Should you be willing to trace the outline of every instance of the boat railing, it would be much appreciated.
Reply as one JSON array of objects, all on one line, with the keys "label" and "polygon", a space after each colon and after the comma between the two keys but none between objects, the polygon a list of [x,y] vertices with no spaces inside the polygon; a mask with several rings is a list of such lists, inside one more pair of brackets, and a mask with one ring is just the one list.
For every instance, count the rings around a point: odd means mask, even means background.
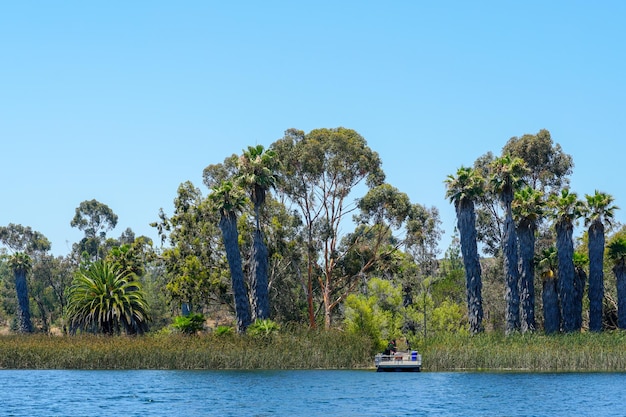
[{"label": "boat railing", "polygon": [[380,353],[375,356],[375,361],[377,365],[382,362],[387,363],[394,363],[399,365],[412,364],[421,366],[421,355],[416,351],[400,351],[390,354],[384,354]]}]

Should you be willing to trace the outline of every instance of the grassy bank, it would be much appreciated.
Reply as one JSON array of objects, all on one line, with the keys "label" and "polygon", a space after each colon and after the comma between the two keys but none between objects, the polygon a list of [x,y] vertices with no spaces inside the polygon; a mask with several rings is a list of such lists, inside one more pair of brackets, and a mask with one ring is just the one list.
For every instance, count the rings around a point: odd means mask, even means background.
[{"label": "grassy bank", "polygon": [[214,335],[189,336],[177,335],[149,335],[138,337],[15,335],[0,336],[0,369],[321,369],[350,369],[371,365],[371,344],[366,339],[339,332],[301,331],[273,335],[265,337]]},{"label": "grassy bank", "polygon": [[626,332],[608,332],[599,334],[585,333],[545,336],[540,334],[503,336],[498,334],[485,334],[474,336],[450,336],[428,340],[421,349],[425,371],[468,370],[513,370],[543,372],[557,371],[561,372],[580,371],[607,371],[622,372],[626,371]]},{"label": "grassy bank", "polygon": [[[373,368],[373,354],[370,342],[366,339],[336,331],[313,331],[297,330],[265,337],[201,335],[192,337],[179,335],[149,335],[137,337],[14,335],[0,336],[0,369],[352,369]],[[626,332],[545,336],[541,334],[504,336],[499,334],[486,334],[475,336],[449,336],[431,339],[419,346],[419,351],[423,355],[423,371],[506,370],[543,372],[556,371],[626,371]]]}]

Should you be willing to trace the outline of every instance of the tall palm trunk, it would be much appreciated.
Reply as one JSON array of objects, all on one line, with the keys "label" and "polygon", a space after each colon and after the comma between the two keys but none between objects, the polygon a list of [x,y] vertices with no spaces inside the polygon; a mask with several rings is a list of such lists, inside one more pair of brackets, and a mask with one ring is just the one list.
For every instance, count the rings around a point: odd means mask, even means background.
[{"label": "tall palm trunk", "polygon": [[594,222],[588,230],[589,282],[588,294],[589,302],[589,330],[597,332],[602,331],[604,288],[604,277],[603,273],[605,241],[604,226],[601,222]]},{"label": "tall palm trunk", "polygon": [[535,270],[534,263],[535,241],[535,227],[534,222],[527,221],[520,224],[518,231],[520,262],[520,275],[519,284],[520,306],[520,329],[522,333],[529,331],[534,331],[536,328],[535,313],[535,295],[534,280]]},{"label": "tall palm trunk", "polygon": [[583,304],[584,290],[587,280],[587,276],[585,271],[583,267],[575,265],[574,288],[574,308],[575,330],[581,330],[582,328],[583,316],[582,318],[583,308]]},{"label": "tall palm trunk", "polygon": [[511,202],[512,198],[507,198],[505,202],[506,208],[506,215],[504,229],[503,247],[504,257],[504,267],[506,275],[506,286],[505,290],[506,310],[506,327],[505,332],[508,334],[520,328],[520,324],[519,305],[520,301],[519,296],[519,287],[518,252],[517,238],[511,208]]},{"label": "tall palm trunk", "polygon": [[22,333],[31,333],[33,329],[31,321],[28,290],[26,276],[27,272],[25,268],[14,268],[15,285],[18,304],[18,312],[17,310],[19,325],[19,331]]},{"label": "tall palm trunk", "polygon": [[269,318],[268,272],[268,250],[265,244],[261,230],[257,228],[254,233],[253,239],[252,254],[251,281],[251,298],[253,319],[265,319]]},{"label": "tall palm trunk", "polygon": [[560,317],[557,288],[557,284],[553,276],[545,278],[543,282],[542,300],[543,304],[544,324],[544,330],[546,334],[550,334],[557,333],[560,328]]},{"label": "tall palm trunk", "polygon": [[573,225],[569,222],[561,221],[556,224],[557,245],[558,273],[558,291],[560,306],[561,318],[563,322],[562,327],[564,332],[572,332],[576,330],[576,319],[574,286],[575,272],[573,261]]},{"label": "tall palm trunk", "polygon": [[477,247],[477,239],[475,223],[476,219],[474,204],[471,200],[464,199],[460,201],[457,207],[457,224],[460,236],[461,251],[465,269],[467,297],[468,316],[470,328],[470,332],[474,334],[482,332],[483,328],[482,323],[483,316],[482,297],[482,286],[481,269]]},{"label": "tall palm trunk", "polygon": [[618,303],[618,327],[621,329],[626,329],[626,262],[622,259],[612,268],[616,278]]},{"label": "tall palm trunk", "polygon": [[232,289],[234,297],[237,322],[237,331],[242,334],[251,323],[249,305],[242,266],[241,255],[239,250],[238,239],[237,220],[234,212],[223,213],[220,219],[219,226],[221,230],[224,244],[231,274]]}]

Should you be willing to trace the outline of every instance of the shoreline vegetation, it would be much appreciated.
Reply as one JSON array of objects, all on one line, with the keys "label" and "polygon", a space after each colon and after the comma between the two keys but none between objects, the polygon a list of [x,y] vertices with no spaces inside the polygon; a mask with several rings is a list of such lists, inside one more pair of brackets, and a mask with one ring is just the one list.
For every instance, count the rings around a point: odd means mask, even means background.
[{"label": "shoreline vegetation", "polygon": [[[339,331],[320,331],[297,330],[264,336],[203,334],[191,336],[175,334],[152,334],[139,337],[83,335],[79,336],[17,335],[0,335],[0,369],[69,369],[92,370],[164,369],[179,370],[273,370],[308,369],[374,369],[373,356],[376,352],[369,339]],[[463,335],[450,335],[429,339],[417,347],[423,357],[423,372],[463,371],[579,372],[626,372],[626,332],[616,331],[601,333],[582,333],[545,336],[541,334],[516,334],[507,336],[495,334]]]}]

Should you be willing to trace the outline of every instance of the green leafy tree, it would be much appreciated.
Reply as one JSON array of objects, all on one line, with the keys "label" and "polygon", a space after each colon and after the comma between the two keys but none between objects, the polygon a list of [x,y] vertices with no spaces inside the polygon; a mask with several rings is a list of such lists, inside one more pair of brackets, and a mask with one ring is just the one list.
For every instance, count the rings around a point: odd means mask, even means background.
[{"label": "green leafy tree", "polygon": [[617,298],[618,327],[621,329],[626,329],[626,238],[622,237],[617,237],[609,243],[607,247],[607,255],[613,264],[613,272],[616,278]]},{"label": "green leafy tree", "polygon": [[524,176],[524,180],[530,187],[547,195],[556,193],[564,187],[569,186],[569,176],[572,172],[574,166],[572,157],[564,152],[559,144],[554,144],[549,130],[543,129],[536,134],[525,134],[520,137],[512,137],[502,149],[502,154],[523,159],[529,169]]},{"label": "green leafy tree", "polygon": [[[337,255],[340,242],[340,228],[346,218],[356,207],[349,205],[347,198],[358,185],[364,183],[369,188],[382,184],[384,178],[379,155],[368,147],[365,139],[354,130],[339,127],[334,129],[317,129],[305,134],[301,131],[293,129],[286,131],[284,137],[272,144],[271,148],[281,162],[281,168],[278,174],[278,189],[281,195],[295,206],[304,223],[307,248],[306,257],[306,287],[310,327],[316,327],[313,288],[313,282],[316,278],[322,294],[325,326],[330,328],[332,311],[338,304],[330,297],[341,287],[336,280],[346,278],[336,276]],[[352,290],[349,285],[339,296],[344,297]]]},{"label": "green leafy tree", "polygon": [[561,315],[563,322],[562,328],[564,332],[572,332],[581,329],[577,326],[574,287],[575,272],[573,260],[574,251],[573,242],[573,231],[575,223],[583,214],[583,204],[578,198],[577,194],[566,188],[562,190],[560,194],[551,196],[550,203],[553,210],[552,215],[554,219],[557,239],[558,277],[557,283],[560,303]]},{"label": "green leafy tree", "polygon": [[84,232],[84,237],[80,243],[74,245],[74,251],[81,255],[86,252],[92,260],[97,260],[103,257],[101,250],[101,246],[106,240],[106,233],[116,227],[118,221],[118,217],[107,205],[96,200],[92,199],[81,202],[75,211],[75,215],[70,223],[71,227],[75,227]]},{"label": "green leafy tree", "polygon": [[545,207],[545,203],[542,192],[535,190],[528,185],[515,193],[515,197],[512,204],[512,210],[517,223],[517,233],[519,244],[520,266],[520,279],[519,284],[520,306],[520,329],[522,333],[536,330],[535,309],[535,290],[534,286],[535,270],[535,251],[537,224],[544,214]]},{"label": "green leafy tree", "polygon": [[135,280],[133,275],[125,271],[120,271],[106,261],[97,261],[90,265],[88,269],[79,271],[76,275],[69,290],[67,315],[71,331],[81,330],[112,335],[123,331],[128,334],[135,334],[142,333],[147,330],[149,317],[147,304],[139,282]]},{"label": "green leafy tree", "polygon": [[456,176],[449,175],[446,180],[446,197],[454,204],[457,218],[457,226],[460,236],[461,250],[465,269],[466,283],[468,316],[471,333],[475,334],[483,331],[482,281],[480,261],[477,248],[476,225],[476,217],[474,207],[475,202],[485,191],[484,179],[472,168],[462,167],[457,170]]},{"label": "green leafy tree", "polygon": [[237,332],[243,333],[251,322],[250,308],[248,300],[248,296],[244,278],[239,243],[239,236],[237,226],[237,214],[242,210],[246,203],[246,199],[242,190],[229,181],[225,181],[218,187],[214,188],[208,199],[213,203],[214,209],[220,214],[219,226],[221,230],[225,249],[231,275],[232,288],[235,304],[235,309],[237,321]]},{"label": "green leafy tree", "polygon": [[523,177],[528,171],[523,160],[519,158],[512,158],[509,154],[493,161],[491,166],[492,174],[490,181],[493,190],[499,197],[505,212],[504,233],[502,242],[505,277],[506,323],[505,333],[510,333],[520,328],[519,297],[518,243],[512,207],[515,192],[520,189],[523,182]]},{"label": "green leafy tree", "polygon": [[267,191],[276,185],[276,178],[275,174],[278,167],[278,163],[275,152],[270,149],[266,150],[260,144],[255,147],[249,146],[247,151],[244,151],[239,160],[239,170],[237,178],[241,186],[249,191],[250,198],[254,206],[255,222],[251,259],[252,263],[251,272],[251,295],[253,319],[268,319],[270,312],[268,288],[268,277],[269,253],[264,238],[261,226],[261,210],[265,203]]},{"label": "green leafy tree", "polygon": [[589,330],[597,332],[602,331],[604,290],[604,260],[605,244],[606,240],[605,235],[605,225],[611,226],[617,206],[613,205],[614,198],[608,194],[600,192],[597,189],[593,195],[586,195],[585,220],[585,224],[588,228],[589,284],[588,292],[589,304]]},{"label": "green leafy tree", "polygon": [[193,311],[202,311],[212,301],[218,305],[232,303],[232,297],[228,294],[229,288],[228,275],[224,271],[228,268],[224,260],[221,234],[218,227],[219,215],[203,197],[201,191],[188,181],[179,185],[174,203],[174,213],[170,218],[161,210],[159,214],[159,221],[151,223],[151,226],[156,227],[163,242],[168,241],[169,245],[162,252],[160,258],[165,268],[167,277],[166,290],[171,302],[185,315]]}]

